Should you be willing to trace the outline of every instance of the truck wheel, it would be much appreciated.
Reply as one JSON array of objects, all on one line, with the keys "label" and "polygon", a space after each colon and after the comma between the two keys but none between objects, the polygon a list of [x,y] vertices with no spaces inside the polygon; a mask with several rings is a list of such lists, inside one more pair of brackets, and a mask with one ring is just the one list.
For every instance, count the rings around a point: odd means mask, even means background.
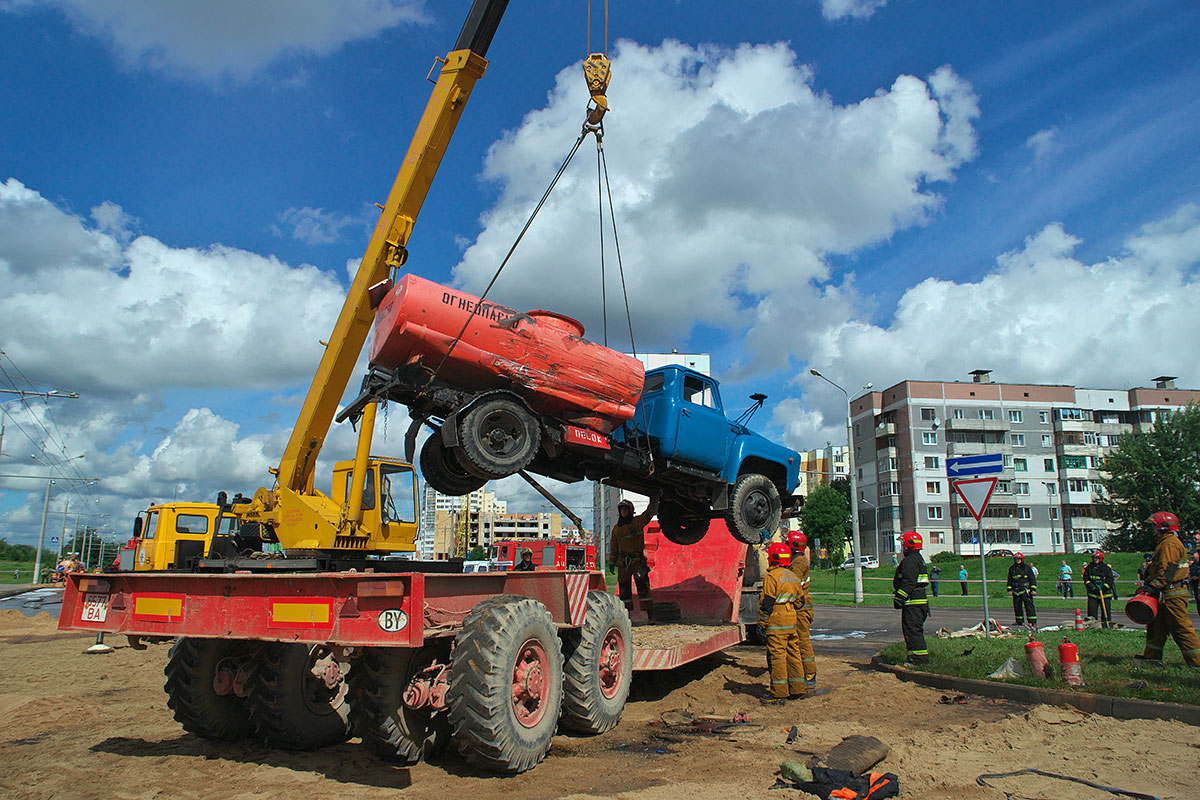
[{"label": "truck wheel", "polygon": [[777,487],[768,477],[756,473],[748,473],[738,478],[730,495],[730,505],[726,515],[727,526],[736,539],[747,544],[760,544],[763,540],[761,533],[765,529],[769,535],[777,530],[781,522],[781,501]]},{"label": "truck wheel", "polygon": [[459,429],[463,466],[470,472],[489,479],[503,478],[524,469],[537,454],[541,438],[540,426],[536,418],[520,403],[505,397],[493,397],[480,402],[463,416]]},{"label": "truck wheel", "polygon": [[564,693],[561,722],[564,727],[586,734],[600,734],[616,726],[620,719],[629,691],[632,672],[632,636],[629,616],[623,605],[613,594],[592,590],[587,596],[587,612],[582,626],[563,635],[565,658],[563,689]]},{"label": "truck wheel", "polygon": [[351,735],[348,687],[343,666],[334,659],[332,651],[326,646],[294,643],[264,643],[250,663],[247,685],[247,703],[257,734],[273,746],[290,750],[312,750],[346,741]]},{"label": "truck wheel", "polygon": [[551,614],[537,600],[515,596],[504,596],[476,605],[464,620],[451,657],[449,712],[458,749],[470,762],[489,770],[512,773],[528,770],[545,758],[559,719],[563,690],[563,663],[561,646]]},{"label": "truck wheel", "polygon": [[447,664],[449,648],[431,645],[420,648],[366,647],[351,672],[352,710],[355,731],[367,746],[380,755],[410,764],[425,760],[439,752],[449,739],[450,731],[449,717],[444,709],[412,708],[405,701],[411,683],[437,661]]},{"label": "truck wheel", "polygon": [[167,704],[184,730],[201,738],[219,740],[237,740],[250,735],[253,730],[247,705],[235,690],[242,685],[237,676],[244,675],[244,668],[251,655],[250,647],[244,641],[182,638],[170,649],[168,665],[163,669],[167,679],[164,687],[168,697]]},{"label": "truck wheel", "polygon": [[435,431],[425,442],[422,448],[419,460],[421,471],[426,481],[438,492],[445,495],[455,497],[469,494],[484,485],[488,481],[466,471],[459,462],[455,454],[446,448],[441,441],[440,431]]},{"label": "truck wheel", "polygon": [[709,527],[710,519],[706,516],[700,516],[690,512],[679,503],[669,500],[663,500],[658,511],[658,519],[663,535],[670,541],[679,545],[690,545],[698,543],[706,534]]}]

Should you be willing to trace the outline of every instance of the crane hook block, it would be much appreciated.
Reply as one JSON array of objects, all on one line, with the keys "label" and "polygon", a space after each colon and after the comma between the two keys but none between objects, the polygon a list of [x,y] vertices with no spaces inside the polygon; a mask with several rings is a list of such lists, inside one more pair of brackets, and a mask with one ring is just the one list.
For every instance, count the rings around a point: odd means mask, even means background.
[{"label": "crane hook block", "polygon": [[588,110],[588,123],[594,125],[599,124],[608,108],[606,93],[611,75],[610,61],[603,53],[593,53],[584,62],[584,73],[591,99]]}]

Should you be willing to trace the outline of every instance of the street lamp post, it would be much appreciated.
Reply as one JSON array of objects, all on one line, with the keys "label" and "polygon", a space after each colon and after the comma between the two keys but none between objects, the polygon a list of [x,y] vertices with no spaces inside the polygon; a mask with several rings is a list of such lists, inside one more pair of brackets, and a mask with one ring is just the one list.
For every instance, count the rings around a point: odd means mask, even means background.
[{"label": "street lamp post", "polygon": [[[812,375],[820,378],[836,388],[846,396],[846,418],[848,474],[851,490],[852,530],[852,549],[855,603],[862,603],[864,598],[860,549],[860,529],[858,513],[858,489],[855,481],[856,477],[852,433],[851,397],[845,389],[816,370],[810,369]],[[859,392],[872,388],[873,383],[867,383]]]}]

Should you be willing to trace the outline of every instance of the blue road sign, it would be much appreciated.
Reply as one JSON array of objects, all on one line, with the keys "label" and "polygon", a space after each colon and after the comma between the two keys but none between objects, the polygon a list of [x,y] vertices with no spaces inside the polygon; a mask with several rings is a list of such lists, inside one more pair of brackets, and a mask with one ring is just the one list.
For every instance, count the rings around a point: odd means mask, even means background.
[{"label": "blue road sign", "polygon": [[953,478],[971,475],[978,475],[997,474],[1003,472],[1003,455],[998,453],[946,459],[946,468],[948,477]]}]

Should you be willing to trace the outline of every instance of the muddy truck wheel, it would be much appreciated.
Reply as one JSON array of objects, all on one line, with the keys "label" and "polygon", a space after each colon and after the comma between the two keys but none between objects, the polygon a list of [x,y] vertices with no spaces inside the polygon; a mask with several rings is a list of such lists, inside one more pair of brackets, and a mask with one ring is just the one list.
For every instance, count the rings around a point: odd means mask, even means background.
[{"label": "muddy truck wheel", "polygon": [[464,415],[459,426],[459,435],[462,464],[469,472],[488,479],[497,479],[509,476],[525,468],[537,454],[541,441],[541,429],[538,421],[520,402],[504,397],[493,397],[481,401]]},{"label": "muddy truck wheel", "polygon": [[440,691],[444,693],[445,685],[438,686],[441,673],[437,666],[449,663],[449,641],[443,646],[437,644],[419,648],[365,648],[350,674],[353,728],[366,745],[379,755],[408,764],[428,759],[441,750],[450,739],[450,721],[446,710],[430,703]]},{"label": "muddy truck wheel", "polygon": [[453,651],[450,672],[449,712],[456,744],[468,761],[491,771],[515,773],[531,769],[547,755],[559,718],[563,692],[563,663],[561,644],[551,615],[539,601],[516,596],[503,596],[478,604],[465,618]]},{"label": "muddy truck wheel", "polygon": [[247,705],[257,734],[272,746],[290,750],[312,750],[346,741],[351,736],[350,711],[345,667],[335,660],[329,648],[323,645],[264,643],[250,663],[247,687]]},{"label": "muddy truck wheel", "polygon": [[782,506],[778,489],[770,479],[761,474],[749,473],[739,477],[730,494],[730,505],[726,515],[727,526],[736,539],[747,544],[760,544],[763,540],[762,531],[772,534],[780,527]]},{"label": "muddy truck wheel", "polygon": [[453,497],[469,494],[484,485],[488,480],[472,474],[463,467],[455,453],[445,447],[441,440],[440,431],[435,431],[425,442],[422,447],[419,459],[422,474],[427,482],[438,492]]},{"label": "muddy truck wheel", "polygon": [[586,734],[604,733],[618,724],[629,693],[632,673],[632,636],[630,619],[624,606],[614,595],[599,591],[590,591],[587,596],[587,610],[583,624],[579,629],[566,632],[563,638],[565,656],[561,724],[566,728]]},{"label": "muddy truck wheel", "polygon": [[237,740],[250,735],[254,731],[244,699],[245,666],[251,657],[252,643],[239,641],[183,638],[172,646],[164,672],[167,679],[164,687],[168,697],[167,704],[184,730],[201,738],[216,740]]},{"label": "muddy truck wheel", "polygon": [[658,519],[663,535],[674,544],[683,545],[697,544],[708,532],[710,521],[708,516],[695,513],[674,500],[663,500],[658,511]]}]

